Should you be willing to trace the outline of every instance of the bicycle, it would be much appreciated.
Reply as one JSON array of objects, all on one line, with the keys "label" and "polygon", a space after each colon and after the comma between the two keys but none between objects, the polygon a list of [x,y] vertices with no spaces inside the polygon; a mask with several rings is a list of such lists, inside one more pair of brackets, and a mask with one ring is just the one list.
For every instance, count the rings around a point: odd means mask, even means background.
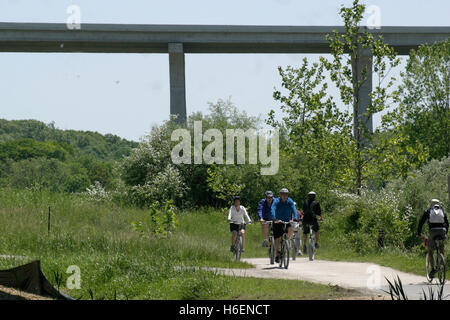
[{"label": "bicycle", "polygon": [[270,264],[274,264],[275,258],[274,240],[273,231],[273,221],[266,221],[262,223],[264,224],[268,224],[269,226],[269,251],[268,249]]},{"label": "bicycle", "polygon": [[309,224],[306,224],[309,229],[309,238],[307,250],[308,252],[309,260],[312,261],[314,260],[315,252],[315,242],[312,229],[313,225],[308,223]]},{"label": "bicycle", "polygon": [[281,247],[280,254],[280,258],[279,267],[282,268],[288,269],[289,264],[290,246],[290,242],[288,238],[287,227],[287,225],[291,225],[292,221],[287,222],[281,221],[277,222],[283,224],[283,228],[284,232],[281,239],[280,246]]},{"label": "bicycle", "polygon": [[[442,234],[438,235],[434,237],[434,244],[435,242],[434,248],[431,249],[431,252],[435,251],[433,255],[433,264],[435,267],[435,272],[437,273],[439,282],[442,286],[445,283],[446,279],[445,280],[446,274],[446,265],[444,253],[444,241],[446,237],[445,234],[445,228],[435,228],[438,229],[442,229]],[[427,280],[431,283],[435,277],[430,277],[430,252],[428,251],[426,255],[425,267],[426,271],[426,276]],[[427,245],[429,245],[429,239],[427,236],[426,241]]]},{"label": "bicycle", "polygon": [[302,243],[300,229],[300,224],[299,222],[295,222],[293,226],[294,230],[293,236],[291,240],[292,256],[292,260],[296,260],[296,256],[299,255],[301,255],[301,251],[298,250],[300,249]]},{"label": "bicycle", "polygon": [[236,239],[234,245],[233,255],[235,259],[235,261],[239,261],[240,260],[243,247],[242,246],[242,236],[241,231],[245,225],[245,223],[241,223],[243,224],[239,224],[239,230],[238,228]]}]

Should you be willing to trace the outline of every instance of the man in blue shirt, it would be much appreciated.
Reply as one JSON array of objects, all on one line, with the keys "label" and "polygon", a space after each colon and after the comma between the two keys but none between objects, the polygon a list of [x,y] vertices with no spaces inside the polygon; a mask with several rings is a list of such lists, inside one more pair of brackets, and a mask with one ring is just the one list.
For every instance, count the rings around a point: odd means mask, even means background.
[{"label": "man in blue shirt", "polygon": [[[271,210],[272,212],[272,218],[274,221],[273,229],[275,241],[275,248],[276,256],[275,260],[278,264],[280,257],[279,247],[280,248],[281,237],[284,233],[283,224],[276,222],[280,221],[287,222],[291,221],[292,216],[294,220],[298,220],[297,211],[294,201],[287,196],[289,192],[287,188],[282,188],[280,191],[280,198],[276,198],[273,202]],[[289,225],[287,229],[289,241],[292,237],[293,233],[293,227]]]},{"label": "man in blue shirt", "polygon": [[266,191],[265,194],[265,198],[261,199],[259,203],[257,211],[259,216],[262,228],[262,232],[264,239],[262,246],[265,247],[269,246],[268,245],[268,229],[269,225],[264,222],[268,221],[272,221],[272,215],[271,208],[274,200],[272,191]]}]

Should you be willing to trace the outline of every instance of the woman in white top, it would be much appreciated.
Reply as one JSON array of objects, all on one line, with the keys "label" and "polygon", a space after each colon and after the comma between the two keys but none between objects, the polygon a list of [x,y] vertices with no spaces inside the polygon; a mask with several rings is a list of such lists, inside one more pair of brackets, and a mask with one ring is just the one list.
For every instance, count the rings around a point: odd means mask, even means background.
[{"label": "woman in white top", "polygon": [[232,243],[230,249],[232,253],[234,250],[234,244],[236,240],[237,234],[240,230],[242,237],[242,252],[244,252],[245,238],[245,221],[249,224],[252,222],[244,206],[240,206],[240,197],[236,196],[234,199],[234,205],[231,206],[228,217],[228,221],[230,224],[230,232],[232,232]]}]

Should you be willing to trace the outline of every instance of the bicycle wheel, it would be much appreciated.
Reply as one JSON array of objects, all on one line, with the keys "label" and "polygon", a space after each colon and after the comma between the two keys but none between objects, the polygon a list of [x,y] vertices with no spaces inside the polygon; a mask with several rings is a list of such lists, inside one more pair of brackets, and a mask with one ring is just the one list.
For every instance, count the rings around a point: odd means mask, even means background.
[{"label": "bicycle wheel", "polygon": [[427,252],[425,260],[426,275],[427,281],[431,283],[433,279],[434,278],[431,278],[429,274],[431,270],[431,266],[429,260],[429,253]]},{"label": "bicycle wheel", "polygon": [[292,256],[292,260],[296,260],[297,253],[298,251],[296,238],[294,238],[292,239],[291,240]]},{"label": "bicycle wheel", "polygon": [[311,235],[309,241],[308,250],[309,260],[312,261],[314,260],[315,252],[315,251],[314,241]]},{"label": "bicycle wheel", "polygon": [[436,269],[437,267],[437,271],[439,282],[441,285],[445,284],[446,279],[446,267],[445,258],[443,254],[438,252],[436,264],[437,263]]},{"label": "bicycle wheel", "polygon": [[290,247],[290,243],[289,241],[285,241],[284,252],[283,254],[284,266],[285,269],[288,269],[289,263]]},{"label": "bicycle wheel", "polygon": [[241,256],[241,240],[239,236],[238,236],[235,243],[235,251],[234,253],[236,262],[237,261],[239,261]]},{"label": "bicycle wheel", "polygon": [[302,256],[302,243],[301,234],[298,238],[297,242],[298,254],[300,256]]},{"label": "bicycle wheel", "polygon": [[270,264],[274,264],[275,260],[274,243],[273,237],[270,237],[269,240],[269,254]]},{"label": "bicycle wheel", "polygon": [[283,242],[286,242],[282,239],[280,244],[280,248],[279,267],[281,268],[283,267],[284,259],[284,251],[285,243]]}]

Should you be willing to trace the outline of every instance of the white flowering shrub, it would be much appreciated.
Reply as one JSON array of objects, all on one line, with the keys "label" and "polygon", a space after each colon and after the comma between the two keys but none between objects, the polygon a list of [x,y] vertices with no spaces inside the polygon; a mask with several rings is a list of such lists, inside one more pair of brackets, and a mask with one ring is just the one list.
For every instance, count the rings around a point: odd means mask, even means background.
[{"label": "white flowering shrub", "polygon": [[111,196],[103,187],[99,181],[95,181],[95,183],[90,186],[91,187],[86,188],[86,193],[88,197],[89,200],[98,202],[109,201],[111,200]]},{"label": "white flowering shrub", "polygon": [[160,126],[155,126],[147,136],[143,140],[137,148],[133,150],[129,156],[125,158],[120,169],[121,177],[128,189],[127,194],[130,200],[135,204],[142,206],[149,206],[156,201],[176,200],[182,198],[187,188],[183,178],[178,168],[172,164],[171,157],[171,141],[170,136],[173,124],[169,121]]},{"label": "white flowering shrub", "polygon": [[177,199],[181,198],[185,190],[186,189],[182,178],[178,170],[171,165],[167,165],[163,170],[157,173],[153,179],[146,181],[144,185],[132,186],[129,191],[129,196],[135,204],[142,206],[148,206],[155,201],[161,201]]}]

